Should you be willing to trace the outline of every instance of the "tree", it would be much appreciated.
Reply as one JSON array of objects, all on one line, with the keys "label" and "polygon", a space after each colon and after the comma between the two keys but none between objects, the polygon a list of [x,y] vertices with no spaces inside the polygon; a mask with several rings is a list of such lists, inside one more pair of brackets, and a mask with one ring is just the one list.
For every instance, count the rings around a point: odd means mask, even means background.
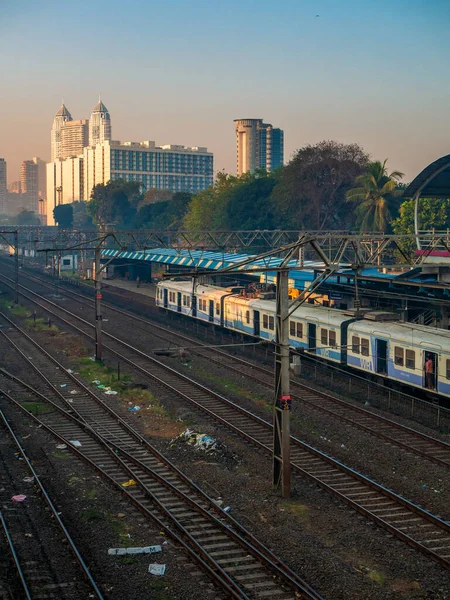
[{"label": "tree", "polygon": [[136,223],[136,227],[148,229],[171,230],[178,230],[182,224],[184,218],[189,204],[192,198],[191,194],[184,192],[178,192],[174,194],[170,193],[172,199],[165,201],[160,201],[141,206],[135,218]]},{"label": "tree", "polygon": [[66,229],[72,228],[73,224],[74,213],[72,204],[59,204],[53,210],[54,221],[58,223],[58,227]]},{"label": "tree", "polygon": [[240,230],[271,229],[277,226],[277,219],[271,199],[271,194],[277,182],[276,175],[263,172],[257,172],[257,173],[247,176],[245,180],[234,186],[228,193],[228,201],[225,207],[225,212],[226,220],[223,225],[225,229]]},{"label": "tree", "polygon": [[272,195],[274,210],[282,220],[282,225],[287,228],[294,228],[315,230],[330,229],[349,229],[353,224],[354,219],[351,208],[345,202],[345,195],[357,176],[361,174],[369,159],[368,155],[358,144],[344,144],[333,141],[323,141],[317,144],[305,146],[299,150],[288,165],[281,170],[278,183],[273,190]]},{"label": "tree", "polygon": [[346,193],[347,202],[357,203],[356,211],[357,225],[364,231],[386,231],[396,212],[399,204],[397,198],[401,196],[403,192],[398,187],[398,180],[403,177],[403,173],[397,171],[387,174],[386,160],[382,163],[378,161],[370,162],[367,166],[366,171],[355,178],[355,186]]},{"label": "tree", "polygon": [[87,213],[92,216],[95,223],[101,226],[112,224],[119,228],[129,226],[133,220],[136,213],[136,205],[142,200],[141,185],[139,182],[127,182],[123,180],[110,181],[106,184],[99,184],[94,187],[91,194],[91,198],[87,206]]},{"label": "tree", "polygon": [[[450,228],[450,200],[438,198],[421,198],[419,204],[419,212],[418,216],[420,229],[428,230],[433,229],[441,230]],[[399,210],[399,217],[392,221],[391,225],[393,232],[397,235],[410,235],[410,238],[406,238],[400,241],[399,245],[405,254],[412,254],[416,248],[414,214],[415,216],[415,202],[412,198],[402,203]]]},{"label": "tree", "polygon": [[19,225],[23,225],[36,226],[41,225],[41,221],[34,211],[29,211],[24,209],[16,216],[10,218],[11,224]]},{"label": "tree", "polygon": [[73,211],[73,227],[77,229],[89,229],[93,227],[93,223],[92,218],[87,212],[87,202],[83,201],[77,201],[72,203]]}]

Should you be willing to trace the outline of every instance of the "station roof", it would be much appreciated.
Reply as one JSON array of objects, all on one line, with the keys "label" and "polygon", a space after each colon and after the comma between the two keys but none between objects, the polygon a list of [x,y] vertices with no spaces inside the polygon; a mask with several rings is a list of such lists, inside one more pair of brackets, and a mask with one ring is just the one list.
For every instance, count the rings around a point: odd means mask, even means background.
[{"label": "station roof", "polygon": [[420,173],[416,177],[407,187],[403,194],[403,198],[413,198],[418,192],[422,197],[435,198],[450,198],[450,154],[442,157],[430,164]]}]

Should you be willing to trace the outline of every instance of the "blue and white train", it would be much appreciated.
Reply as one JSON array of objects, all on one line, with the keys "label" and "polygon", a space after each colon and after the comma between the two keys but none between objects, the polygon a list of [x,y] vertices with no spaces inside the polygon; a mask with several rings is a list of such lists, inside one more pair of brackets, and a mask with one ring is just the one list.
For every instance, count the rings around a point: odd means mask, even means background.
[{"label": "blue and white train", "polygon": [[[291,347],[323,359],[408,386],[423,389],[450,398],[450,331],[397,321],[383,322],[349,316],[348,312],[319,305],[304,304],[292,313],[289,320],[290,342]],[[192,280],[173,280],[160,281],[157,286],[156,303],[159,307],[238,332],[270,341],[275,340],[275,301],[253,297],[237,288],[224,288],[198,284],[194,285]],[[432,361],[433,369],[432,376],[426,379],[424,366],[428,358]]]}]

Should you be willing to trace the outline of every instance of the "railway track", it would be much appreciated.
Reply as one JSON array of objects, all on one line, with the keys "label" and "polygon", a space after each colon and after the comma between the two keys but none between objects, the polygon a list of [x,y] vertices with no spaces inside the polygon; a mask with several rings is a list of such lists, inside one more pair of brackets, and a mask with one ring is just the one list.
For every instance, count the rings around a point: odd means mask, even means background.
[{"label": "railway track", "polygon": [[[7,399],[21,398],[19,404],[26,410],[26,404],[32,400],[48,408],[39,418],[40,422],[64,444],[94,467],[137,506],[146,515],[154,520],[215,582],[231,598],[271,598],[278,600],[298,598],[319,600],[321,597],[272,553],[151,446],[125,421],[41,348],[32,343],[17,329],[2,334],[41,379],[45,394],[5,371],[0,371],[2,377],[7,379],[8,393],[2,392]],[[125,488],[123,484],[131,481],[135,482]]]},{"label": "railway track", "polygon": [[[442,467],[450,468],[450,444],[362,408],[335,396],[318,391],[291,378],[292,398],[294,402],[294,416],[299,405],[305,405],[317,412],[328,415],[404,450],[428,460]],[[244,372],[246,378],[273,389],[273,371],[263,366],[200,342],[188,336],[171,330],[108,304],[107,309],[127,319],[131,319],[133,325],[149,335],[150,339],[157,338],[166,344],[170,339],[182,347],[189,347],[191,353],[236,373],[241,377]],[[84,295],[65,289],[63,294],[93,307],[93,303]],[[50,288],[50,284],[39,277],[27,274],[29,278]]]},{"label": "railway track", "polygon": [[[20,456],[21,486],[27,488],[27,496],[24,503],[12,503],[11,498],[16,497],[18,485],[17,468],[12,473],[10,463],[3,458],[0,467],[2,487],[0,491],[0,500],[2,507],[0,514],[0,528],[3,532],[17,576],[21,592],[20,597],[28,600],[41,599],[75,600],[81,598],[97,598],[102,600],[103,596],[59,514],[36,471],[33,467],[16,435],[2,410],[0,410],[0,422],[7,435],[1,439],[2,449],[7,456]],[[24,474],[28,480],[28,485],[22,482]],[[46,533],[45,540],[41,539],[42,531]],[[51,544],[45,543],[51,539]]]},{"label": "railway track", "polygon": [[[291,456],[294,471],[309,479],[397,537],[438,562],[446,568],[450,568],[450,524],[327,455],[291,436],[292,449]],[[104,348],[160,386],[169,390],[216,421],[268,454],[272,452],[273,428],[271,424],[203,386],[114,336],[106,332],[108,343]],[[92,326],[84,320],[32,291],[39,301],[25,293],[25,297],[47,310],[83,335],[91,338]],[[51,305],[51,309],[45,308],[41,301]]]}]

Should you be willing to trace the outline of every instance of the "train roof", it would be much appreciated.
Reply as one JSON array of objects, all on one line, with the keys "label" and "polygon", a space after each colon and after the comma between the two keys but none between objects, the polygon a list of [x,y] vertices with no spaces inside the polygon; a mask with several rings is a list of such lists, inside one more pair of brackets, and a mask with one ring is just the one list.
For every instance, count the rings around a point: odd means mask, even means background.
[{"label": "train roof", "polygon": [[350,325],[349,331],[366,333],[384,338],[402,341],[419,346],[430,348],[434,347],[440,349],[449,345],[450,341],[450,331],[430,327],[407,322],[403,323],[398,322],[392,323],[374,322],[366,320],[359,320]]},{"label": "train roof", "polygon": [[[303,304],[293,312],[291,316],[294,318],[306,319],[309,321],[331,325],[339,326],[341,323],[349,320],[349,316],[342,311],[332,308],[324,307],[320,305]],[[257,299],[249,301],[249,305],[254,309],[262,311],[273,312],[275,311],[275,301],[260,300]]]}]

